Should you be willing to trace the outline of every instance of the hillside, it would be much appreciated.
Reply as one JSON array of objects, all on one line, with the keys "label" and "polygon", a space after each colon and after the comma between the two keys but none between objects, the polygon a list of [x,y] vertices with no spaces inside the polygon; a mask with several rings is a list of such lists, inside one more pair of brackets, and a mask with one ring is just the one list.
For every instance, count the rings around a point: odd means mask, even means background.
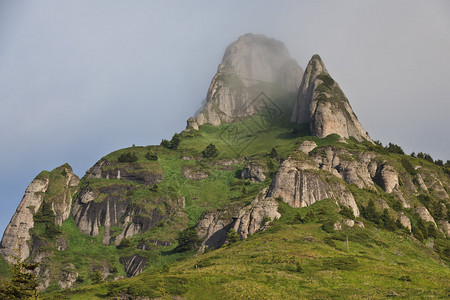
[{"label": "hillside", "polygon": [[[282,43],[262,36],[244,35],[226,49],[222,63],[212,81],[205,106],[196,119],[190,118],[186,129],[158,145],[135,146],[115,151],[103,157],[79,179],[67,164],[39,174],[29,186],[2,239],[0,253],[12,264],[18,254],[21,261],[39,264],[34,271],[43,298],[72,299],[160,297],[169,296],[178,299],[221,298],[225,299],[296,298],[357,298],[397,296],[412,297],[445,297],[449,295],[450,231],[450,162],[434,161],[428,154],[405,155],[400,146],[393,144],[385,146],[371,139],[358,120],[342,90],[328,72],[319,56],[313,56],[300,83],[298,76],[302,71],[290,58]],[[10,270],[2,260],[0,271],[5,278]],[[293,83],[300,87],[298,94],[292,91]],[[247,96],[237,96],[237,90]]]}]

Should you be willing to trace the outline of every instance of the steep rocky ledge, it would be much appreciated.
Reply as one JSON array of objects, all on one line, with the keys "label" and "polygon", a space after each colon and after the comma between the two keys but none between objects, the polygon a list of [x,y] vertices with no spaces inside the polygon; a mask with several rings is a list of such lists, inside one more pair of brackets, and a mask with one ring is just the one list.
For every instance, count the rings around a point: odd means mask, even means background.
[{"label": "steep rocky ledge", "polygon": [[311,59],[307,67],[300,85],[296,102],[291,117],[291,121],[299,124],[306,123],[310,125],[311,134],[322,138],[334,133],[345,138],[353,137],[360,141],[365,140],[372,141],[358,120],[351,107],[347,99],[337,83],[329,75],[322,60],[318,55],[314,55]]},{"label": "steep rocky ledge", "polygon": [[59,225],[69,217],[72,204],[72,197],[79,182],[78,177],[73,173],[72,169],[67,163],[49,172],[45,171],[41,172],[29,185],[26,190],[24,196],[4,233],[1,244],[0,252],[7,260],[12,261],[12,256],[18,255],[17,251],[20,240],[22,246],[21,259],[25,259],[30,256],[32,249],[32,238],[30,230],[34,227],[34,215],[38,213],[42,209],[42,205],[45,204],[51,207],[55,215],[55,223]]},{"label": "steep rocky ledge", "polygon": [[198,125],[209,124],[217,126],[224,122],[229,123],[251,115],[270,105],[275,105],[279,98],[297,92],[303,71],[291,57],[282,42],[267,37],[263,35],[245,34],[228,46],[224,54],[222,62],[218,67],[217,73],[213,78],[208,91],[205,105],[194,121],[193,119],[188,120],[188,126],[197,129]]}]

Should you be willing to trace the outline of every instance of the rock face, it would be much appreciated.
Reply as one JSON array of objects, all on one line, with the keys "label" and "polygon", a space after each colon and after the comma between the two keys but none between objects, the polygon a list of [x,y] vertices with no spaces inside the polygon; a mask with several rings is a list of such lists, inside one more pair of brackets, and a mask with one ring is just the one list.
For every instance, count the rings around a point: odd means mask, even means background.
[{"label": "rock face", "polygon": [[[263,99],[258,97],[261,93],[270,99],[275,100],[279,96],[276,86],[287,94],[297,92],[303,72],[294,60],[290,58],[289,54],[283,43],[262,35],[246,34],[227,47],[222,62],[218,67],[217,73],[213,78],[209,88],[205,105],[201,112],[197,115],[196,120],[197,125],[210,124],[217,126],[224,122],[229,123],[243,117],[247,117],[267,106],[267,98]],[[187,123],[195,128],[193,121]]]},{"label": "rock face", "polygon": [[402,225],[403,226],[409,230],[410,231],[411,231],[411,227],[412,228],[410,219],[402,212],[400,212],[399,215],[399,220]]},{"label": "rock face", "polygon": [[30,249],[28,243],[27,243],[31,238],[29,231],[34,225],[33,216],[41,206],[43,201],[44,195],[48,187],[49,179],[43,179],[35,178],[29,185],[26,190],[22,200],[17,209],[6,229],[1,242],[1,254],[8,260],[13,261],[13,258],[7,259],[12,255],[18,255],[14,250],[19,248],[19,240],[21,240],[22,248],[22,254],[21,258],[24,259],[30,255]]},{"label": "rock face", "polygon": [[268,171],[263,167],[252,163],[248,163],[243,169],[241,173],[241,177],[244,179],[248,179],[252,182],[261,182],[263,181],[267,178],[264,174],[265,171]]},{"label": "rock face", "polygon": [[374,180],[377,183],[388,193],[392,193],[394,190],[394,188],[398,187],[399,183],[398,178],[398,174],[393,167],[390,166],[385,164],[383,164],[378,167]]},{"label": "rock face", "polygon": [[306,123],[310,125],[311,133],[316,136],[322,138],[332,134],[337,134],[342,137],[346,138],[353,137],[360,141],[365,139],[371,141],[371,139],[358,120],[345,96],[337,83],[331,78],[322,61],[318,55],[314,55],[308,64],[299,88],[298,97],[291,117],[291,121],[299,124]]},{"label": "rock face", "polygon": [[120,261],[124,266],[127,277],[130,277],[135,276],[141,273],[144,269],[146,265],[147,261],[147,259],[136,254],[133,255],[128,257],[124,257],[120,259]]},{"label": "rock face", "polygon": [[268,189],[264,189],[252,202],[252,203],[241,210],[233,225],[233,227],[240,235],[242,239],[247,238],[249,234],[252,234],[265,227],[268,222],[272,221],[281,217],[281,214],[277,211],[278,207],[278,204],[275,199],[269,197],[264,199],[264,196]]},{"label": "rock face", "polygon": [[34,226],[33,216],[41,210],[44,203],[50,207],[55,214],[55,223],[59,225],[69,217],[72,204],[72,197],[75,188],[78,184],[79,180],[77,176],[73,174],[72,168],[67,164],[54,169],[50,172],[46,171],[41,172],[30,184],[27,188],[21,202],[6,229],[2,239],[0,252],[7,260],[12,261],[11,256],[16,256],[20,240],[22,245],[21,258],[26,259],[31,253],[30,243],[32,239],[30,231]]},{"label": "rock face", "polygon": [[300,145],[299,150],[307,154],[317,147],[317,144],[313,141],[305,141]]},{"label": "rock face", "polygon": [[276,198],[281,197],[283,201],[294,207],[303,207],[311,205],[316,202],[328,198],[335,199],[343,205],[351,207],[355,216],[359,216],[359,211],[352,194],[343,184],[338,181],[333,181],[329,183],[319,174],[319,168],[312,164],[297,160],[292,157],[284,161],[280,166],[273,180],[268,193],[268,197]]},{"label": "rock face", "polygon": [[[243,240],[249,235],[261,230],[265,229],[269,222],[282,216],[277,212],[278,204],[273,198],[266,198],[267,189],[263,189],[255,199],[250,204],[245,207],[240,209],[236,207],[214,212],[209,212],[202,215],[196,225],[197,234],[203,241],[199,251],[203,251],[207,248],[213,249],[218,248],[224,244],[226,240],[226,235],[231,228],[235,229]],[[263,224],[263,219],[268,221]]]},{"label": "rock face", "polygon": [[418,206],[415,211],[423,221],[427,222],[431,222],[436,226],[437,226],[435,221],[434,219],[429,212],[424,206]]}]

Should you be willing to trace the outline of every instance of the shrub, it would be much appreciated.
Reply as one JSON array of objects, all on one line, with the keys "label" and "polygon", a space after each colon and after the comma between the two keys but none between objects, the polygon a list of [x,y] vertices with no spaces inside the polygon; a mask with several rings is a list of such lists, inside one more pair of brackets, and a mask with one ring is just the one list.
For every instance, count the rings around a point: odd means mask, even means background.
[{"label": "shrub", "polygon": [[134,162],[138,160],[138,159],[134,153],[131,153],[127,152],[129,153],[125,153],[119,156],[118,161],[122,163],[125,162]]},{"label": "shrub", "polygon": [[148,160],[154,161],[158,160],[158,157],[154,151],[150,151],[151,152],[147,152],[145,155],[145,158]]},{"label": "shrub", "polygon": [[175,133],[172,138],[170,142],[169,143],[169,147],[167,148],[172,149],[178,149],[179,145],[181,141],[181,136],[177,133]]},{"label": "shrub", "polygon": [[165,139],[163,139],[160,144],[162,146],[166,148],[169,148],[169,141]]},{"label": "shrub", "polygon": [[269,157],[272,158],[276,158],[278,155],[277,151],[274,146],[273,148],[272,146],[271,152],[270,150]]},{"label": "shrub", "polygon": [[402,148],[398,145],[391,143],[390,143],[384,148],[390,153],[405,154]]},{"label": "shrub", "polygon": [[415,174],[416,176],[417,172],[416,170],[407,158],[403,157],[401,161],[402,165],[409,174],[414,176]]},{"label": "shrub", "polygon": [[383,226],[385,229],[392,231],[396,230],[397,227],[394,220],[393,219],[390,215],[388,209],[384,209],[382,214],[380,218]]},{"label": "shrub", "polygon": [[98,284],[103,282],[103,276],[99,270],[95,270],[91,275],[92,282],[95,284]]},{"label": "shrub", "polygon": [[354,220],[355,218],[353,211],[350,207],[342,205],[340,208],[339,214],[340,214],[345,217],[345,218]]},{"label": "shrub", "polygon": [[198,246],[199,240],[196,230],[193,226],[182,231],[177,237],[178,245],[175,249],[176,251],[181,252],[193,250]]},{"label": "shrub", "polygon": [[304,219],[303,218],[303,223],[313,223],[317,222],[317,217],[315,213],[313,213],[315,212],[311,210],[309,211],[308,211]]},{"label": "shrub", "polygon": [[228,231],[226,241],[230,244],[240,241],[240,237],[236,230],[235,230],[232,228]]},{"label": "shrub", "polygon": [[271,221],[271,218],[269,216],[265,215],[261,221],[261,227],[265,225],[266,223]]},{"label": "shrub", "polygon": [[379,223],[379,219],[380,217],[375,207],[373,200],[370,200],[367,206],[364,208],[363,213],[364,218],[377,224]]},{"label": "shrub", "polygon": [[211,143],[201,152],[203,157],[206,158],[213,158],[218,156],[218,152],[214,144]]},{"label": "shrub", "polygon": [[444,166],[444,164],[442,160],[439,159],[435,161],[435,164],[439,166]]},{"label": "shrub", "polygon": [[131,240],[127,238],[123,238],[120,242],[118,246],[117,245],[117,249],[123,249],[131,246]]},{"label": "shrub", "polygon": [[432,162],[430,163],[434,163],[434,161],[430,154],[425,153],[423,158],[427,161]]},{"label": "shrub", "polygon": [[156,183],[154,184],[150,187],[151,192],[152,191],[153,192],[157,192],[159,187],[158,186]]}]

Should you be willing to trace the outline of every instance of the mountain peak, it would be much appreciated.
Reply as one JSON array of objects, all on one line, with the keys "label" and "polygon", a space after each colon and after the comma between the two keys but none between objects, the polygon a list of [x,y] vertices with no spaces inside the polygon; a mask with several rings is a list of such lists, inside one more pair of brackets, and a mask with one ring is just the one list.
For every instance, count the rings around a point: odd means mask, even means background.
[{"label": "mountain peak", "polygon": [[329,74],[322,60],[319,55],[315,54],[310,60],[306,69],[300,86],[298,95],[290,121],[297,123],[309,123],[312,134],[318,137],[325,137],[331,134],[337,134],[345,138],[353,137],[360,141],[365,139],[371,141],[369,136],[360,123],[352,109],[348,100],[342,91],[339,86]]},{"label": "mountain peak", "polygon": [[223,123],[230,123],[240,118],[250,116],[258,110],[253,102],[261,92],[266,93],[273,101],[280,97],[280,89],[285,93],[295,93],[298,89],[303,71],[290,56],[288,51],[282,42],[262,35],[249,33],[241,36],[227,47],[216,74],[213,78],[209,88],[205,105],[196,120],[199,126],[207,123],[217,126]]}]

